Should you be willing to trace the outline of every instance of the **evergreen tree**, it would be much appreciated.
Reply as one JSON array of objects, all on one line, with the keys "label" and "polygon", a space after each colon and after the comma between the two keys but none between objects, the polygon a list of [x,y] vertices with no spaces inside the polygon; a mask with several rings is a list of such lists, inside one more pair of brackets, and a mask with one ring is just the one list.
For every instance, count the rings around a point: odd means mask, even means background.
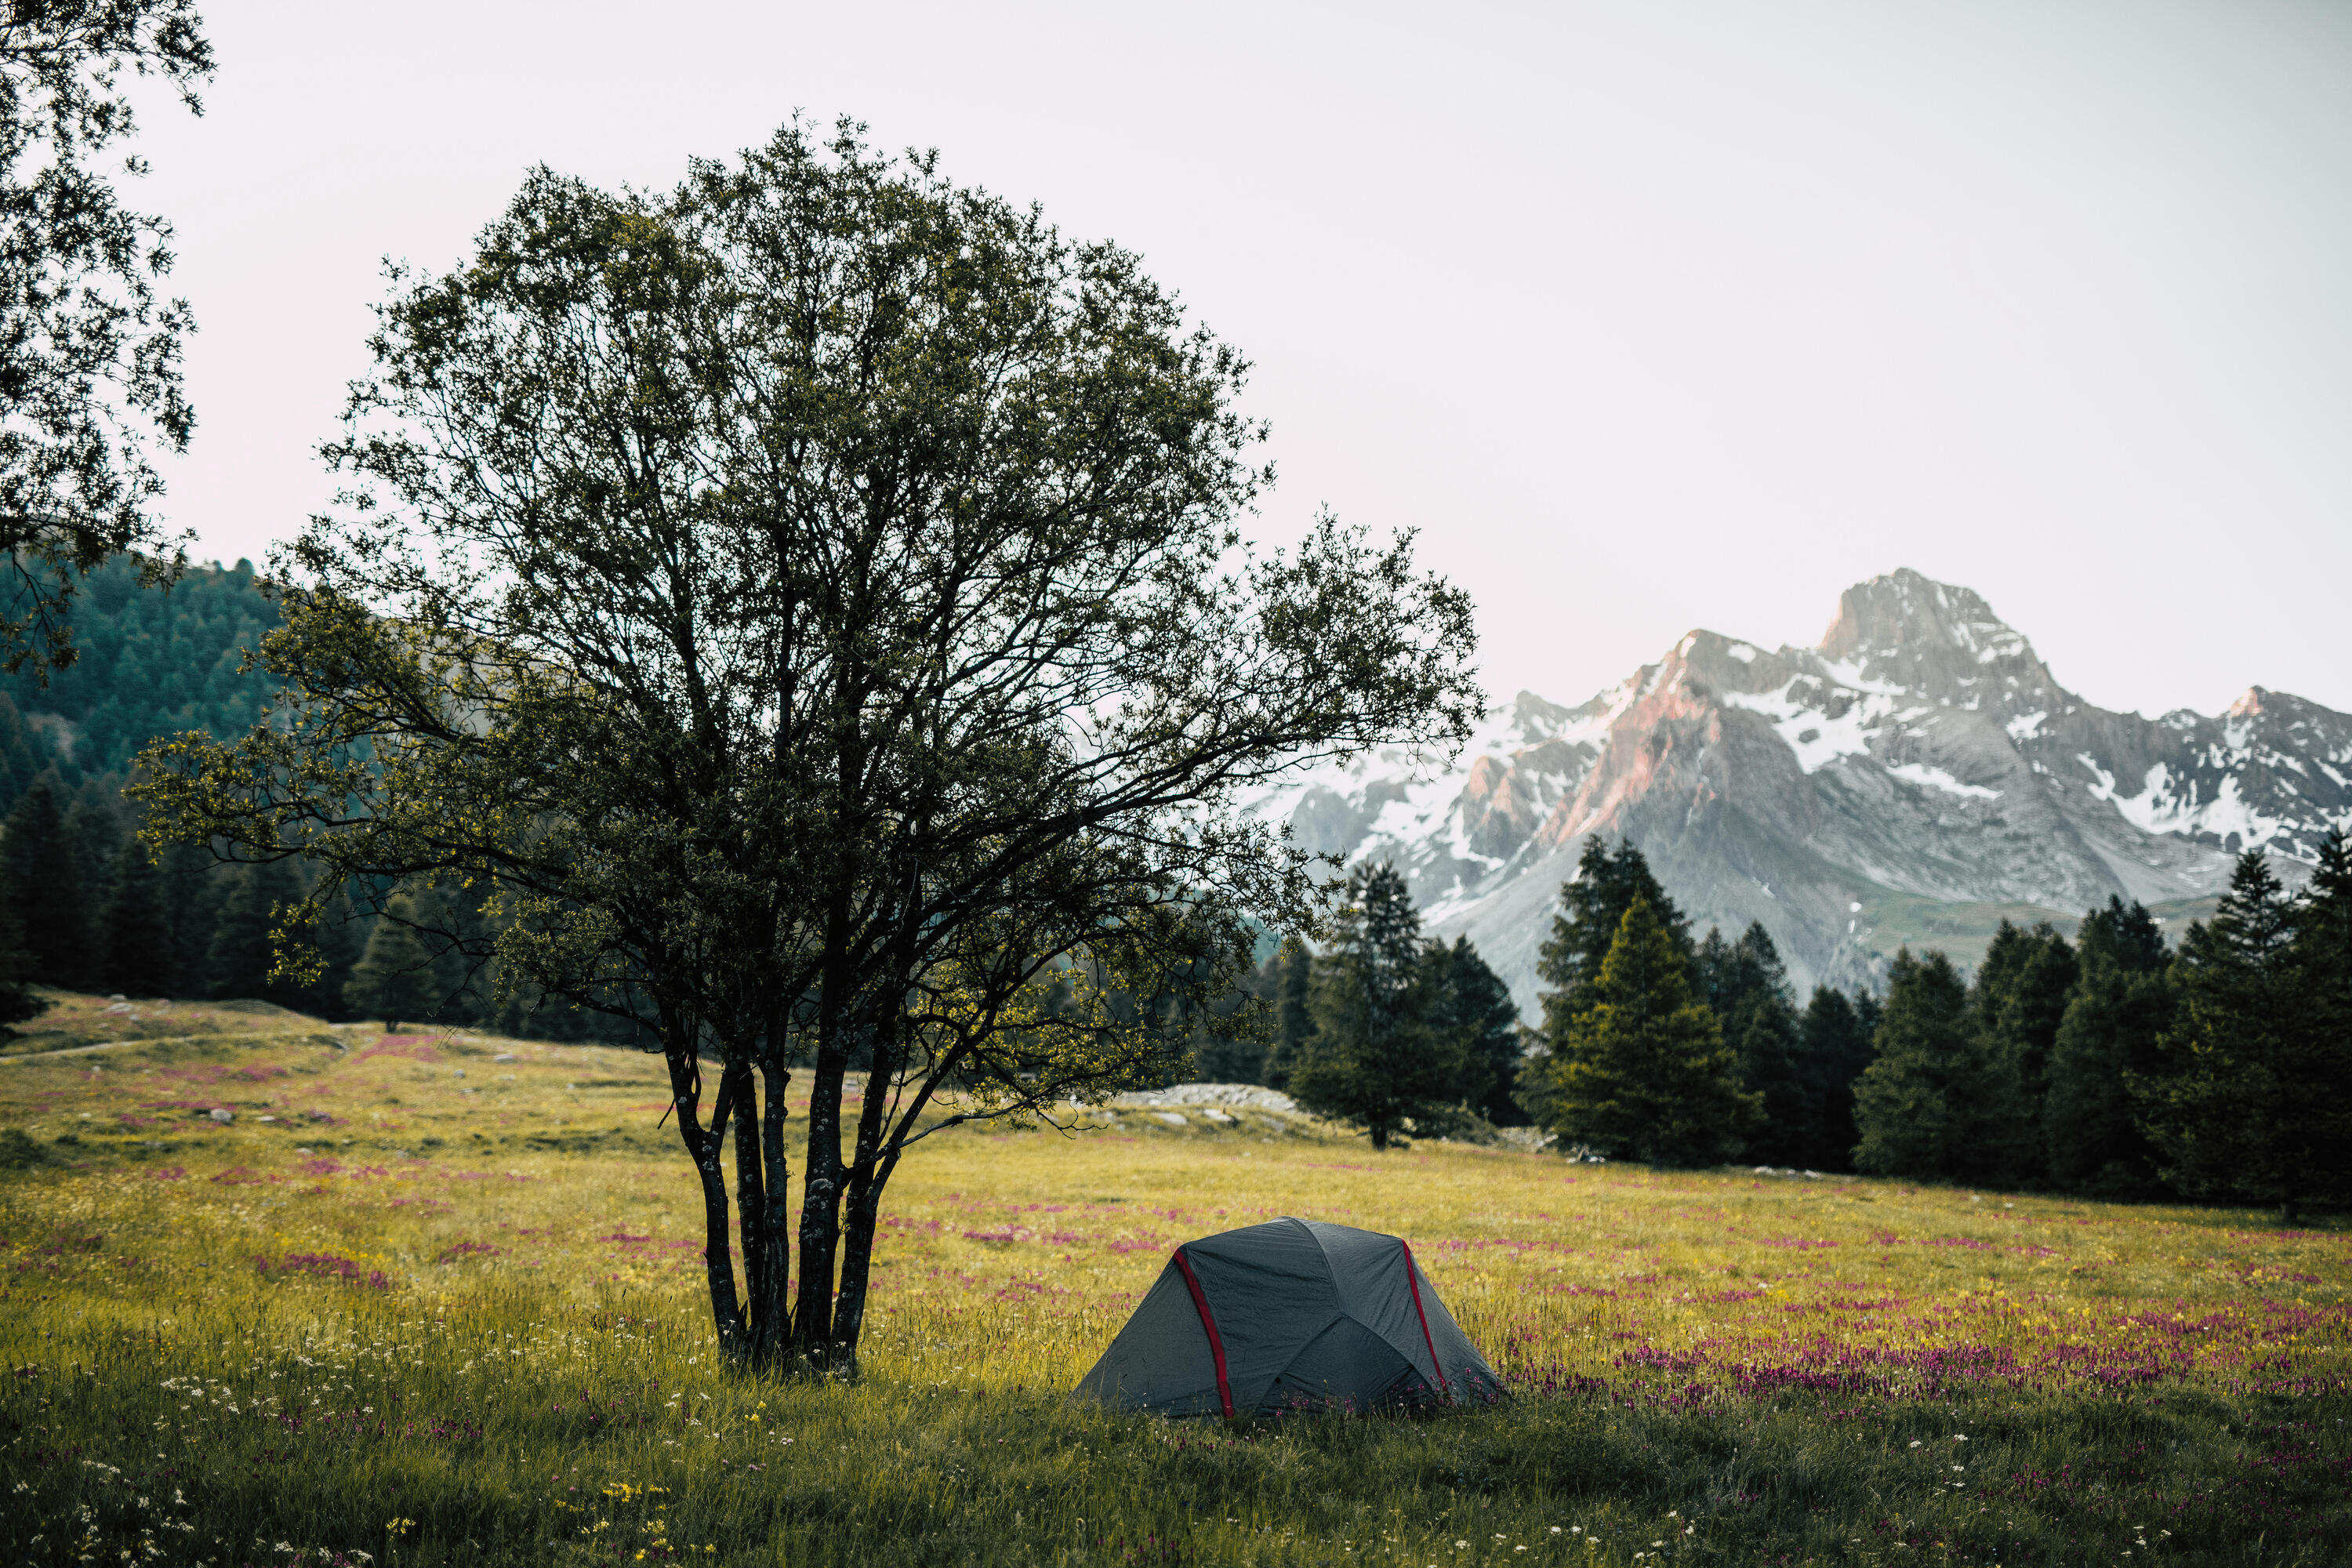
[{"label": "evergreen tree", "polygon": [[1564,1050],[1571,1022],[1592,1005],[1600,973],[1629,908],[1637,899],[1647,902],[1688,968],[1696,963],[1687,921],[1654,878],[1639,850],[1623,838],[1612,854],[1596,834],[1584,841],[1576,876],[1561,886],[1560,912],[1554,920],[1551,934],[1539,949],[1538,976],[1551,988],[1540,994],[1541,1019],[1521,1068],[1516,1099],[1538,1125],[1553,1125],[1559,1076],[1551,1059]]},{"label": "evergreen tree", "polygon": [[2326,931],[2334,897],[2325,889],[2303,903],[2289,900],[2259,851],[2241,855],[2229,889],[2210,922],[2193,923],[2172,966],[2175,1011],[2160,1042],[2160,1068],[2130,1080],[2165,1180],[2189,1195],[2273,1205],[2288,1224],[2309,1201],[2337,1201],[2347,1195],[2346,1163],[2352,1131],[2344,1093],[2345,1046],[2327,1036],[2326,1002],[2300,960],[2326,942],[2303,942],[2304,931]]},{"label": "evergreen tree", "polygon": [[2341,829],[2331,829],[2321,844],[2313,874],[2304,889],[2295,911],[2294,965],[2311,1016],[2317,1048],[2315,1081],[2336,1086],[2339,1095],[2352,1085],[2352,844]]},{"label": "evergreen tree", "polygon": [[1932,950],[1917,960],[1906,949],[1898,950],[1875,1038],[1875,1058],[1855,1084],[1854,1111],[1858,1132],[1855,1168],[1868,1173],[1954,1181],[1982,1180],[1997,1156],[1987,1148],[2003,1099],[1990,1085],[1985,1052],[1973,1026],[1967,987],[1944,953]]},{"label": "evergreen tree", "polygon": [[416,905],[421,916],[418,934],[434,957],[431,980],[440,1000],[431,1015],[443,1025],[474,1025],[495,1011],[496,973],[490,960],[485,956],[496,934],[477,894],[450,882],[418,892]]},{"label": "evergreen tree", "polygon": [[1575,878],[1561,886],[1561,912],[1555,919],[1551,935],[1539,950],[1538,976],[1556,990],[1558,1003],[1549,993],[1543,997],[1548,1026],[1556,1009],[1564,1020],[1584,1012],[1591,1004],[1601,970],[1618,935],[1625,913],[1637,900],[1645,901],[1688,967],[1696,960],[1688,921],[1657,881],[1640,851],[1623,838],[1612,853],[1597,835],[1586,838]]},{"label": "evergreen tree", "polygon": [[1812,1145],[1814,1112],[1799,1071],[1799,1026],[1784,965],[1767,930],[1756,921],[1736,942],[1727,942],[1718,929],[1711,929],[1696,957],[1702,995],[1717,1016],[1735,1058],[1741,1087],[1760,1097],[1764,1116],[1748,1151],[1750,1156],[1771,1163],[1801,1163]]},{"label": "evergreen tree", "polygon": [[277,963],[276,928],[303,890],[289,862],[273,861],[235,867],[211,938],[205,949],[205,994],[214,998],[264,1000],[292,1008],[302,1000],[299,986],[273,976]]},{"label": "evergreen tree", "polygon": [[58,775],[52,771],[35,780],[0,826],[0,901],[7,905],[6,918],[19,945],[25,979],[47,985],[72,989],[81,983],[89,946],[89,913],[85,902],[89,888],[79,875],[67,829]]},{"label": "evergreen tree", "polygon": [[1277,973],[1274,996],[1275,1038],[1264,1072],[1265,1083],[1278,1089],[1287,1089],[1293,1069],[1307,1049],[1315,1028],[1309,1002],[1311,957],[1303,942],[1294,936],[1286,938],[1271,961]]},{"label": "evergreen tree", "polygon": [[210,994],[206,957],[233,868],[219,865],[204,847],[175,843],[165,847],[157,859],[173,964],[164,994],[175,997],[203,997]]},{"label": "evergreen tree", "polygon": [[1271,1002],[1279,987],[1280,973],[1278,948],[1229,995],[1213,1007],[1193,1032],[1192,1047],[1195,1075],[1199,1081],[1224,1083],[1262,1083],[1268,1048],[1266,1039],[1236,1029],[1234,1017],[1253,999]]},{"label": "evergreen tree", "polygon": [[48,1007],[47,1000],[36,996],[31,988],[31,957],[24,946],[20,900],[11,895],[12,885],[6,879],[11,873],[11,858],[5,826],[0,826],[0,1040],[15,1034],[7,1026],[36,1016]]},{"label": "evergreen tree", "polygon": [[2169,1022],[2171,1001],[2166,969],[2168,961],[2160,930],[2144,907],[2111,896],[2105,908],[2088,910],[2076,937],[2077,972],[2051,1053],[2042,1122],[2049,1177],[2062,1189],[2112,1198],[2147,1197],[2158,1189],[2155,1155],[2137,1125],[2126,1082],[2157,1072],[2161,1065],[2158,1043]]},{"label": "evergreen tree", "polygon": [[32,1018],[47,1009],[49,1003],[33,994],[26,978],[27,961],[9,915],[0,912],[0,1039],[14,1034],[6,1026]]},{"label": "evergreen tree", "polygon": [[2106,906],[2087,910],[2076,936],[2078,960],[2099,951],[2127,972],[2158,973],[2168,966],[2170,959],[2159,922],[2137,900],[2126,906],[2118,896],[2110,895]]},{"label": "evergreen tree", "polygon": [[434,1016],[441,998],[433,983],[434,952],[417,931],[421,914],[416,895],[405,888],[394,893],[375,922],[362,956],[343,991],[347,1005],[358,1016],[384,1017],[387,1033],[398,1033],[402,1020],[418,1021]]},{"label": "evergreen tree", "polygon": [[1854,1117],[1854,1087],[1874,1058],[1879,1008],[1875,996],[1859,988],[1852,996],[1827,986],[1816,986],[1802,1019],[1798,1062],[1807,1112],[1804,1156],[1787,1163],[1822,1171],[1849,1171],[1859,1135]]},{"label": "evergreen tree", "polygon": [[4,692],[0,692],[0,815],[9,811],[36,778],[53,765],[50,750],[39,735],[25,721],[15,701]]},{"label": "evergreen tree", "polygon": [[1736,1060],[1717,1019],[1691,985],[1689,957],[1644,896],[1635,896],[1588,993],[1591,1003],[1570,1021],[1563,1046],[1549,1060],[1556,1080],[1552,1128],[1565,1141],[1663,1165],[1696,1165],[1737,1157],[1759,1110],[1759,1098],[1738,1086]]},{"label": "evergreen tree", "polygon": [[1465,937],[1457,937],[1451,946],[1433,942],[1426,951],[1427,1022],[1438,1057],[1453,1060],[1456,1097],[1477,1115],[1496,1126],[1525,1125],[1528,1118],[1513,1098],[1521,1055],[1519,1013],[1508,989]]},{"label": "evergreen tree", "polygon": [[322,967],[317,979],[301,988],[299,1010],[331,1020],[342,1020],[352,1016],[343,994],[362,952],[367,929],[346,890],[340,889],[328,903],[314,933]]},{"label": "evergreen tree", "polygon": [[170,997],[177,965],[173,930],[163,904],[163,877],[142,843],[126,837],[118,852],[117,865],[101,925],[103,944],[99,984],[103,990],[134,998]]},{"label": "evergreen tree", "polygon": [[1989,1087],[1992,1105],[1984,1131],[1986,1170],[2005,1181],[2025,1184],[2040,1180],[2044,1171],[2042,1114],[2051,1054],[2078,969],[2073,948],[2046,921],[2024,930],[2003,919],[1980,966],[1971,997],[1976,1028],[1991,1078]]},{"label": "evergreen tree", "polygon": [[1312,966],[1309,1002],[1315,1031],[1289,1070],[1289,1091],[1308,1110],[1365,1127],[1376,1150],[1385,1150],[1409,1120],[1426,1120],[1443,1111],[1453,1086],[1452,1073],[1429,1030],[1419,920],[1401,875],[1386,864],[1359,867],[1348,879],[1345,902],[1334,918],[1332,945]]}]

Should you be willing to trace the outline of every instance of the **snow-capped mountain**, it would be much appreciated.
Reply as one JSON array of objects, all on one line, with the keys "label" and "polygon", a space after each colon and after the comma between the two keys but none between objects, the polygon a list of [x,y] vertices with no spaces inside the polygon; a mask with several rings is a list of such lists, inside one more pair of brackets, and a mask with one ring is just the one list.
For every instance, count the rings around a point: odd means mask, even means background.
[{"label": "snow-capped mountain", "polygon": [[1900,942],[1944,947],[1967,962],[2001,918],[2067,921],[2115,893],[2178,916],[2200,911],[2226,883],[2236,851],[2262,847],[2292,871],[2331,826],[2352,826],[2352,716],[2257,688],[2218,718],[2180,710],[2155,720],[2094,708],[2062,688],[2022,636],[2000,621],[1979,595],[1904,570],[1850,588],[1819,647],[1768,650],[1702,629],[1580,707],[1563,708],[1526,692],[1500,709],[1455,760],[1391,750],[1289,781],[1255,808],[1287,821],[1303,847],[1393,862],[1407,877],[1433,931],[1467,933],[1534,1016],[1537,954],[1585,836],[1630,837],[1698,927],[1765,922],[1801,985],[1874,975]]}]

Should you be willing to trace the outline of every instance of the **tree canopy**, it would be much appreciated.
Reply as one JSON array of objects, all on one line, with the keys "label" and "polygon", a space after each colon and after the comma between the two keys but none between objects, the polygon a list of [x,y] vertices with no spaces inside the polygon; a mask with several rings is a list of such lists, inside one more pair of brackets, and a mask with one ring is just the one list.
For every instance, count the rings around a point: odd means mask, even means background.
[{"label": "tree canopy", "polygon": [[1716,1163],[1739,1154],[1760,1110],[1761,1096],[1739,1088],[1735,1054],[1724,1040],[1721,1025],[1692,984],[1689,958],[1674,928],[1659,918],[1647,897],[1635,893],[1620,921],[1618,931],[1588,990],[1590,1004],[1570,1020],[1566,1038],[1546,1063],[1556,1086],[1550,1124],[1564,1140],[1664,1165]]},{"label": "tree canopy", "polygon": [[2344,932],[2352,921],[2352,860],[2341,833],[2330,833],[2312,881],[2300,900],[2287,894],[2262,852],[2245,851],[2212,920],[2191,925],[2169,972],[2174,1008],[2158,1045],[2156,1070],[2127,1079],[2142,1111],[2141,1124],[2168,1182],[2189,1195],[2271,1204],[2289,1221],[2311,1200],[2340,1202],[2352,1195],[2352,1115],[2342,1089],[2352,1078],[2352,1041],[2342,1033],[2346,985]]},{"label": "tree canopy", "polygon": [[1409,1120],[1423,1120],[1447,1102],[1455,1087],[1457,1060],[1432,1026],[1433,966],[1420,937],[1420,921],[1402,876],[1388,863],[1358,866],[1347,879],[1327,952],[1313,964],[1308,998],[1314,1030],[1288,1074],[1288,1089],[1307,1108],[1359,1124],[1368,1131],[1374,1150],[1385,1150]]},{"label": "tree canopy", "polygon": [[195,89],[213,73],[213,58],[193,0],[41,0],[0,10],[0,672],[70,664],[74,653],[68,613],[79,571],[89,571],[123,549],[168,546],[152,507],[163,484],[149,458],[151,444],[183,451],[195,426],[180,373],[184,342],[194,325],[186,302],[158,294],[173,261],[170,224],[123,205],[114,177],[144,173],[136,156],[110,169],[107,153],[136,132],[126,74],[163,78],[194,113],[203,109]]},{"label": "tree canopy", "polygon": [[[613,195],[541,169],[457,272],[397,279],[331,458],[348,490],[272,568],[285,618],[260,655],[288,693],[269,721],[230,742],[187,735],[146,754],[157,830],[257,858],[307,853],[342,879],[467,884],[496,910],[478,941],[521,980],[643,1026],[668,1058],[681,1136],[702,1180],[713,1316],[730,1355],[853,1368],[881,1192],[902,1154],[935,1129],[974,1115],[1045,1114],[1158,1073],[1181,1051],[1197,1010],[1161,1004],[1227,994],[1263,929],[1317,931],[1320,900],[1307,856],[1238,807],[1244,793],[1289,771],[1395,742],[1458,746],[1479,711],[1467,598],[1413,567],[1409,537],[1379,544],[1326,517],[1289,552],[1253,553],[1238,526],[1266,477],[1251,456],[1265,433],[1234,408],[1248,368],[1113,245],[1071,243],[1031,210],[950,184],[929,156],[879,156],[845,123],[827,140],[795,123],[733,163],[698,163],[672,193]],[[798,1234],[790,1236],[783,1089],[804,1057],[811,1098]],[[745,1281],[737,1291],[722,1145],[732,1135]],[[854,1128],[841,1121],[852,1071],[866,1079]]]}]

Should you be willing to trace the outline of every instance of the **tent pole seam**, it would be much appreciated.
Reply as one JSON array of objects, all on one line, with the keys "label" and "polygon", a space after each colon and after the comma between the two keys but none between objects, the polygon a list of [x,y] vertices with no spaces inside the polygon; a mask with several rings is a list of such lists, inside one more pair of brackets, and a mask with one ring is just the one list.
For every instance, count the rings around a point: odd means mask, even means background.
[{"label": "tent pole seam", "polygon": [[1230,1387],[1226,1360],[1221,1336],[1204,1293],[1184,1254],[1183,1248],[1178,1247],[1173,1254],[1173,1259],[1186,1281],[1210,1342],[1215,1368],[1218,1393],[1223,1415],[1228,1419],[1234,1418],[1235,1413]]},{"label": "tent pole seam", "polygon": [[1417,1269],[1408,1243],[1399,1238],[1407,1269],[1407,1282],[1414,1308],[1441,1390],[1450,1396],[1450,1387],[1435,1352],[1417,1284]]}]

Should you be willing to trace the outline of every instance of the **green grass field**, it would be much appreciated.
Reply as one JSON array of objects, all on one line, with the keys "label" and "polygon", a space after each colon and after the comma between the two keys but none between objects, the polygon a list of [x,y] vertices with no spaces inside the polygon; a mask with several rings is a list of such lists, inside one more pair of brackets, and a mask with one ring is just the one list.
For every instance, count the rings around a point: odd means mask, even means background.
[{"label": "green grass field", "polygon": [[[892,1186],[864,1382],[853,1387],[740,1380],[718,1367],[700,1278],[698,1194],[663,1110],[658,1064],[627,1052],[329,1026],[262,1008],[108,1004],[66,997],[0,1060],[0,1232],[5,1241],[0,1556],[21,1563],[2326,1563],[2352,1557],[2352,1233],[2337,1224],[2284,1233],[2244,1212],[2107,1205],[1849,1179],[1567,1165],[1555,1156],[1429,1143],[1376,1158],[1365,1142],[1290,1116],[1102,1113],[1095,1133],[963,1129],[922,1146]],[[1504,1405],[1410,1419],[1318,1416],[1231,1426],[1106,1415],[1062,1401],[1181,1239],[1286,1212],[1401,1233],[1515,1394]]]}]

